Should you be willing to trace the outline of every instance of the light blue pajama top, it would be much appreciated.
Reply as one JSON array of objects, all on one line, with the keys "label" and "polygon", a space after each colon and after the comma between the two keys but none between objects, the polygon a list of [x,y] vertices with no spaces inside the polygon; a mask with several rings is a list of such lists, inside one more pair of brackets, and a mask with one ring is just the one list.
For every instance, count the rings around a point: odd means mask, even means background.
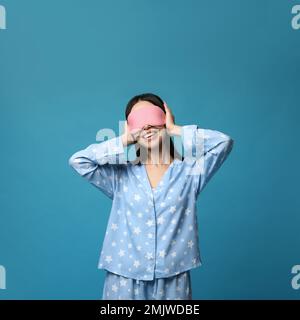
[{"label": "light blue pajama top", "polygon": [[128,160],[120,135],[99,143],[93,143],[86,148],[73,154],[69,159],[69,164],[83,177],[109,197],[112,201],[112,206],[98,264],[98,269],[104,269],[123,276],[140,280],[152,280],[156,278],[169,277],[202,265],[200,254],[198,234],[197,209],[196,204],[197,197],[214,174],[219,168],[232,150],[234,140],[229,136],[219,131],[199,128],[195,125],[186,125],[181,127],[181,139],[184,150],[184,160],[176,159],[170,164],[156,188],[151,188],[144,163],[134,164]]}]

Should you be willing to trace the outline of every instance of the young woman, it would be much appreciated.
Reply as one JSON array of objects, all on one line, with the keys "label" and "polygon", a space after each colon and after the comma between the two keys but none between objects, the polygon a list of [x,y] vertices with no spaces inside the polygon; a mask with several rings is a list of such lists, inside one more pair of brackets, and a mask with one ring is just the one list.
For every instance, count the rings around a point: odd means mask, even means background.
[{"label": "young woman", "polygon": [[[200,128],[196,125],[177,125],[170,109],[159,96],[149,93],[134,96],[128,103],[125,113],[126,120],[125,131],[122,135],[94,144],[72,155],[68,163],[82,176],[112,199],[112,207],[100,256],[98,268],[106,270],[102,299],[175,300],[192,300],[192,294],[190,270],[201,265],[199,245],[196,201],[199,194],[230,153],[233,146],[233,138],[219,131]],[[135,143],[136,157],[135,161],[128,161],[125,147]],[[181,138],[184,150],[182,157],[173,146],[172,136]]]}]

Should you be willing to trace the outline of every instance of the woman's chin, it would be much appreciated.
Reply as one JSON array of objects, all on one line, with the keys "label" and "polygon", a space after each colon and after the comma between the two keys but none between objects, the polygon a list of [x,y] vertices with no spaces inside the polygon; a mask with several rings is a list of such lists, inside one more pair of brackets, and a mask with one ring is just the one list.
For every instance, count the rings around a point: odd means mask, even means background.
[{"label": "woman's chin", "polygon": [[155,148],[159,146],[159,138],[151,139],[147,139],[141,138],[139,142],[139,144],[143,146],[145,148]]}]

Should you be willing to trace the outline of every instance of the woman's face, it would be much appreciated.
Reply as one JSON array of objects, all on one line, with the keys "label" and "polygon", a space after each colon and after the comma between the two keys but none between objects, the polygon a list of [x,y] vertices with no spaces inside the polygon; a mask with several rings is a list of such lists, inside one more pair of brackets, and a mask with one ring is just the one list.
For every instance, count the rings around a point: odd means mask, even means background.
[{"label": "woman's face", "polygon": [[[157,127],[151,127],[150,125],[146,125],[140,133],[137,139],[137,143],[141,145],[143,147],[147,149],[153,149],[158,148],[160,143],[165,140],[167,133],[166,135],[165,125]],[[146,101],[138,101],[133,107],[131,111],[139,109],[149,105],[153,106],[154,105],[150,102]]]}]

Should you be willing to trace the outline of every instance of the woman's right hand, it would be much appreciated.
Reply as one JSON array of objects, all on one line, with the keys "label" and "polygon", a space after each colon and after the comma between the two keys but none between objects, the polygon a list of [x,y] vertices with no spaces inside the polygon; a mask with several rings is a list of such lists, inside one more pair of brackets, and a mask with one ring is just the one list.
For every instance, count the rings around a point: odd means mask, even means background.
[{"label": "woman's right hand", "polygon": [[122,136],[122,141],[124,146],[125,146],[136,143],[142,130],[141,129],[137,129],[131,132],[129,130],[128,124],[126,120],[125,122],[125,127],[124,125],[125,130]]}]

